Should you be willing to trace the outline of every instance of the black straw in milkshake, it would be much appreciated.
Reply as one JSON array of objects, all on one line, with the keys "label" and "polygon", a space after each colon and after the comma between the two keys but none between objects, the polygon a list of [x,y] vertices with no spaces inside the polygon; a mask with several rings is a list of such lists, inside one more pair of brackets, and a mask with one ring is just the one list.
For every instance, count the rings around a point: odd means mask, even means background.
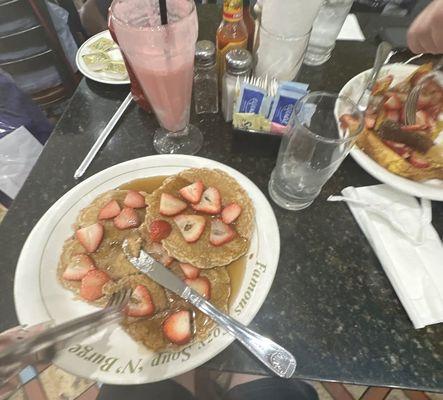
[{"label": "black straw in milkshake", "polygon": [[159,0],[160,9],[161,23],[162,25],[166,25],[168,23],[167,16],[167,11],[166,0]]}]

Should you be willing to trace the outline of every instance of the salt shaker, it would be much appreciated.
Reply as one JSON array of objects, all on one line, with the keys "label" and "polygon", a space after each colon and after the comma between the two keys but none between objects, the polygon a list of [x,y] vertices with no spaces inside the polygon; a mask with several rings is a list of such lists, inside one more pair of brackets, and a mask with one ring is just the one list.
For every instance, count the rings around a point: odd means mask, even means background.
[{"label": "salt shaker", "polygon": [[243,80],[243,78],[249,76],[252,63],[252,57],[249,51],[245,49],[233,49],[226,54],[226,70],[223,76],[222,83],[222,111],[226,122],[232,121],[235,95],[235,90],[237,79]]},{"label": "salt shaker", "polygon": [[195,110],[197,114],[210,113],[218,113],[218,89],[215,52],[215,46],[211,41],[205,40],[196,42],[195,59],[194,86],[194,95]]}]

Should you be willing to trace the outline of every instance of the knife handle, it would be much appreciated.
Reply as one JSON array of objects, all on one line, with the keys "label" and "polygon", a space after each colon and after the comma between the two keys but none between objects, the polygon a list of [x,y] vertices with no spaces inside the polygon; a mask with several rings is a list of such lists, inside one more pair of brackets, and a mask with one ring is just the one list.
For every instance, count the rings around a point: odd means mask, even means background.
[{"label": "knife handle", "polygon": [[282,347],[271,340],[251,330],[231,317],[221,312],[215,307],[194,291],[190,290],[186,299],[193,305],[213,319],[220,326],[226,330],[239,341],[267,367],[280,377],[285,378],[290,378],[294,373],[296,366],[296,361],[293,355]]},{"label": "knife handle", "polygon": [[372,91],[373,88],[378,78],[379,73],[381,69],[388,61],[392,54],[392,47],[389,43],[384,41],[379,44],[377,50],[375,59],[374,64],[369,76],[364,90],[357,102],[358,109],[362,112],[365,112],[368,106]]}]

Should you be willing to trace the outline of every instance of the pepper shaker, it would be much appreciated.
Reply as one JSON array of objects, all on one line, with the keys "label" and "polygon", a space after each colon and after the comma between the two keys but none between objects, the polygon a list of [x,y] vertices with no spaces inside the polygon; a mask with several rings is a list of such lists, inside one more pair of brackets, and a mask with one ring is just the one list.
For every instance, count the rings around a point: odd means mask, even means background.
[{"label": "pepper shaker", "polygon": [[195,61],[194,84],[194,95],[195,111],[197,114],[210,113],[218,113],[218,89],[215,52],[215,46],[211,41],[205,40],[196,42]]}]

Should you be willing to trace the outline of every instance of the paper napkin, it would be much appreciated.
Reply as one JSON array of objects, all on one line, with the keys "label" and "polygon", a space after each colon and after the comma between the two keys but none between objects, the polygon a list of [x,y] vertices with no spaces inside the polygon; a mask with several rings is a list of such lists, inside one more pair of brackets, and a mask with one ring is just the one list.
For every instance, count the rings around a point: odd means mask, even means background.
[{"label": "paper napkin", "polygon": [[337,40],[363,41],[365,41],[365,37],[360,27],[357,17],[353,14],[348,14],[339,34]]},{"label": "paper napkin", "polygon": [[347,187],[342,192],[343,196],[331,196],[328,201],[346,201],[351,211],[378,257],[383,268],[415,328],[418,329],[433,324],[443,322],[443,246],[438,234],[431,223],[432,217],[431,201],[423,199],[419,202],[413,197],[397,191],[387,185],[377,185],[357,188]]}]

